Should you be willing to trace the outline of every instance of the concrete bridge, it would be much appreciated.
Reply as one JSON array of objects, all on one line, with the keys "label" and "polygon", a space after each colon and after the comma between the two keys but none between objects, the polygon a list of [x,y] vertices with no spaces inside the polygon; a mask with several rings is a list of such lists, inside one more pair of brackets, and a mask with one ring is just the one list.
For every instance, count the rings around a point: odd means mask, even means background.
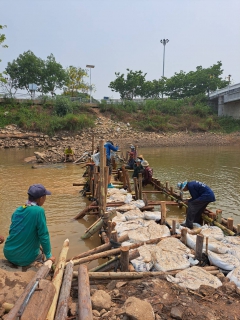
[{"label": "concrete bridge", "polygon": [[218,116],[230,116],[236,119],[240,119],[240,83],[236,84],[227,86],[226,88],[220,89],[209,94],[209,98],[212,104],[217,107],[218,111]]}]

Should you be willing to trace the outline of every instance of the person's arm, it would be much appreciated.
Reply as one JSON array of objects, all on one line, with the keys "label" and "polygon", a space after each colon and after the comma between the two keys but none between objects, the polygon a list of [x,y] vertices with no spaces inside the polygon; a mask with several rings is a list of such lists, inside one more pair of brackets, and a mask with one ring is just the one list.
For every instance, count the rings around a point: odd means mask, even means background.
[{"label": "person's arm", "polygon": [[118,151],[119,148],[116,144],[116,146],[109,144],[109,148],[113,151]]},{"label": "person's arm", "polygon": [[0,244],[2,244],[5,240],[5,238],[4,237],[0,235]]},{"label": "person's arm", "polygon": [[39,211],[37,222],[37,230],[40,243],[47,260],[51,258],[52,257],[50,239],[48,229],[47,227],[45,213],[43,208],[40,208],[43,210]]}]

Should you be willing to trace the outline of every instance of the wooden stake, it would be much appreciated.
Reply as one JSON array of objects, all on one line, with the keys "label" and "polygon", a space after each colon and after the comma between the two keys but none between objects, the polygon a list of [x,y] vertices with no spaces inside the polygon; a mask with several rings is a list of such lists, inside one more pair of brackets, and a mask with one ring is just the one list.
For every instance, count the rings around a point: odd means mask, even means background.
[{"label": "wooden stake", "polygon": [[220,209],[216,210],[216,221],[219,223],[221,223],[222,215],[222,210],[218,210]]},{"label": "wooden stake", "polygon": [[111,232],[110,239],[111,239],[115,242],[119,242],[118,236],[117,235],[117,231],[115,230]]},{"label": "wooden stake", "polygon": [[176,234],[176,220],[172,220],[172,235]]},{"label": "wooden stake", "polygon": [[138,200],[139,198],[139,192],[138,185],[138,181],[137,177],[134,177],[134,182],[135,196],[135,200]]},{"label": "wooden stake", "polygon": [[92,312],[92,307],[90,295],[90,289],[89,278],[88,274],[87,267],[86,265],[80,265],[78,271],[78,319],[81,320],[91,320],[93,319]]},{"label": "wooden stake", "polygon": [[106,210],[105,203],[105,185],[104,174],[104,170],[106,159],[106,151],[104,147],[104,140],[101,140],[100,143],[100,180],[99,184],[100,192],[99,199],[100,215],[103,216]]},{"label": "wooden stake", "polygon": [[120,167],[122,168],[123,180],[123,186],[126,187],[127,185],[126,175],[126,171],[125,166]]},{"label": "wooden stake", "polygon": [[54,320],[58,320],[67,319],[68,307],[68,302],[70,295],[70,291],[72,282],[73,272],[73,263],[74,262],[70,261],[65,270],[63,282],[61,288],[60,296],[59,297],[58,304],[55,317]]},{"label": "wooden stake", "polygon": [[208,237],[206,237],[206,255],[208,255]]},{"label": "wooden stake", "polygon": [[126,179],[129,193],[130,192],[132,192],[131,185],[129,177],[129,173],[127,169],[126,172]]},{"label": "wooden stake", "polygon": [[143,200],[142,199],[142,173],[139,173],[138,175],[138,179],[139,193],[139,199]]},{"label": "wooden stake", "polygon": [[228,218],[227,221],[227,228],[232,231],[233,231],[233,219],[232,218]]},{"label": "wooden stake", "polygon": [[63,244],[63,246],[59,256],[59,258],[54,274],[52,281],[52,282],[54,285],[56,290],[54,298],[46,318],[46,320],[53,320],[54,318],[55,313],[58,299],[60,288],[62,283],[62,279],[64,271],[65,263],[66,263],[66,259],[69,248],[69,239],[66,239]]},{"label": "wooden stake", "polygon": [[92,156],[94,153],[94,142],[95,138],[93,133],[92,138]]},{"label": "wooden stake", "polygon": [[181,231],[181,239],[180,239],[182,243],[186,245],[187,243],[187,228],[182,228]]},{"label": "wooden stake", "polygon": [[238,224],[237,227],[237,234],[239,234],[240,232],[240,224]]},{"label": "wooden stake", "polygon": [[112,229],[112,221],[110,220],[108,220],[107,225],[107,235],[110,240]]},{"label": "wooden stake", "polygon": [[121,247],[120,261],[121,269],[122,272],[128,272],[129,270],[128,271],[129,259],[129,250],[128,246],[123,246],[125,247]]},{"label": "wooden stake", "polygon": [[196,259],[200,261],[202,260],[202,252],[203,246],[204,236],[199,234],[198,234],[196,238],[196,243],[195,258]]},{"label": "wooden stake", "polygon": [[161,201],[161,225],[164,225],[166,222],[166,205],[165,201]]},{"label": "wooden stake", "polygon": [[234,235],[236,234],[232,231],[223,226],[219,223],[209,218],[207,215],[203,214],[202,215],[203,220],[207,222],[212,223],[216,226],[218,226],[221,230],[222,228],[223,232],[227,233],[229,235]]}]

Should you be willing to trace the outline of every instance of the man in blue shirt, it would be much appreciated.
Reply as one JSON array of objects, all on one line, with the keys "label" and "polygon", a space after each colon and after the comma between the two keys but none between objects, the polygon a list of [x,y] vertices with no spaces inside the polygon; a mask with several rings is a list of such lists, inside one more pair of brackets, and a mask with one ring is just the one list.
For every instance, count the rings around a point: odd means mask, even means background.
[{"label": "man in blue shirt", "polygon": [[115,147],[112,141],[108,141],[104,144],[104,148],[106,149],[106,166],[110,167],[109,168],[108,184],[108,188],[113,188],[113,184],[112,186],[111,182],[112,166],[111,161],[111,151],[118,151],[118,146],[116,145]]},{"label": "man in blue shirt", "polygon": [[176,185],[181,191],[181,192],[185,191],[189,191],[191,197],[192,198],[187,201],[188,206],[187,210],[186,223],[182,225],[188,228],[193,229],[193,224],[194,222],[199,223],[202,221],[201,216],[208,204],[215,201],[215,196],[213,192],[210,187],[203,183],[198,181],[193,181],[189,182],[185,181],[186,182],[180,182]]},{"label": "man in blue shirt", "polygon": [[36,184],[29,187],[28,192],[28,200],[25,205],[18,207],[13,214],[11,218],[11,224],[8,237],[7,238],[4,247],[4,254],[7,260],[18,266],[27,266],[35,261],[39,261],[43,262],[40,245],[47,260],[52,260],[54,264],[55,258],[51,252],[51,247],[49,234],[46,222],[45,210],[42,207],[46,199],[46,195],[51,195],[50,191],[46,190],[44,186],[40,184]]}]

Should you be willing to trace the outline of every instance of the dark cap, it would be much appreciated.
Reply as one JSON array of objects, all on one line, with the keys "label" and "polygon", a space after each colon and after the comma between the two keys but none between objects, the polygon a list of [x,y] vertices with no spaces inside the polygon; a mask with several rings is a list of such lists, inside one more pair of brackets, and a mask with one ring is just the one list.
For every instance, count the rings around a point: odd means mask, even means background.
[{"label": "dark cap", "polygon": [[46,189],[42,184],[35,184],[31,186],[30,186],[28,190],[28,194],[34,198],[37,199],[42,197],[43,196],[47,195],[51,195],[51,192],[47,190]]}]

